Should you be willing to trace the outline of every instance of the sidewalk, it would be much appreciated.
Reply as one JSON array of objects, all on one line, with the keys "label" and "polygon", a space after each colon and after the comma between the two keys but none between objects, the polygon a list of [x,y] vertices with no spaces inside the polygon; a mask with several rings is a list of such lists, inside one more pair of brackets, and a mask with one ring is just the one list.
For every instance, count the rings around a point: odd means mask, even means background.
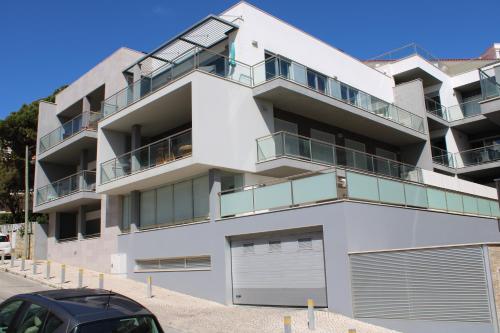
[{"label": "sidewalk", "polygon": [[[282,308],[262,307],[228,306],[190,296],[154,286],[153,279],[153,298],[147,298],[146,289],[146,283],[142,283],[109,274],[104,274],[104,288],[123,294],[141,303],[156,315],[167,332],[176,333],[217,333],[221,332],[262,333],[274,333],[283,332],[283,317],[289,314],[292,318],[292,333],[308,333],[312,332],[307,328],[307,310]],[[10,267],[10,260],[5,260],[4,266],[0,264],[0,270],[5,270],[55,288],[76,288],[78,283],[78,267],[66,266],[65,282],[61,285],[60,280],[61,264],[52,262],[50,280],[45,279],[46,273],[46,262],[40,260],[37,265],[37,275],[32,275],[32,262],[27,260],[25,264],[25,270],[21,271],[21,260],[17,259],[13,268]],[[316,333],[347,333],[349,329],[356,329],[356,333],[398,333],[395,331],[372,325],[324,310],[316,310]],[[84,270],[83,277],[83,287],[98,288],[99,282],[99,272]]]}]

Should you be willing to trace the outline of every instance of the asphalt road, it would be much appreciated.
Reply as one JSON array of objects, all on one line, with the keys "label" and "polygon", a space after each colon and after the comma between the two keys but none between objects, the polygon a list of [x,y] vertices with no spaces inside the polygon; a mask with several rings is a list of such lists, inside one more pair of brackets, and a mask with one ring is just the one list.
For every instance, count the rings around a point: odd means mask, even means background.
[{"label": "asphalt road", "polygon": [[38,283],[25,278],[8,273],[4,272],[0,272],[0,302],[2,302],[6,299],[17,294],[26,293],[44,290],[50,289],[50,287],[42,285]]}]

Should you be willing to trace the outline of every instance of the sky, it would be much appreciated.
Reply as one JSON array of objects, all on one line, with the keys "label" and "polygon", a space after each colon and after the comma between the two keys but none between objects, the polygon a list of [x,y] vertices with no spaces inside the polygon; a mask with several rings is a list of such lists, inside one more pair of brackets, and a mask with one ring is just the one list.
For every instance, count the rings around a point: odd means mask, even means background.
[{"label": "sky", "polygon": [[[12,0],[0,3],[0,65],[3,78],[0,82],[0,120],[26,103],[45,97],[60,86],[73,82],[121,46],[148,52],[209,14],[218,14],[238,1],[218,0],[202,1],[140,0]],[[324,0],[320,1],[268,0],[251,0],[250,3],[274,15],[357,58],[366,59],[413,42],[417,43],[436,57],[443,58],[477,57],[494,42],[500,42],[500,30],[497,18],[500,8],[500,0],[478,0],[474,1],[458,0]]]}]

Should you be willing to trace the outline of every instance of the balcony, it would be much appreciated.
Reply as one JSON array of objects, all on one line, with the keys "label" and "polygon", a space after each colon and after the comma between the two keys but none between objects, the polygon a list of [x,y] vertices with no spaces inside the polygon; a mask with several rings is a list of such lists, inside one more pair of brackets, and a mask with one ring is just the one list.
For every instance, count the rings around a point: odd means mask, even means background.
[{"label": "balcony", "polygon": [[[38,160],[42,161],[57,162],[72,160],[66,164],[71,164],[78,160],[80,150],[95,147],[96,139],[97,122],[101,117],[101,113],[95,112],[83,112],[83,113],[65,123],[40,139],[38,156]],[[58,149],[54,149],[57,145]]]},{"label": "balcony", "polygon": [[203,48],[194,47],[187,52],[168,62],[164,65],[150,72],[145,74],[138,80],[103,101],[101,109],[104,118],[121,111],[132,104],[150,95],[195,70],[197,70],[207,73],[245,85],[251,86],[251,66],[242,63],[220,54],[215,53]]},{"label": "balcony", "polygon": [[479,69],[480,81],[482,94],[481,111],[486,117],[496,124],[500,126],[500,85],[497,81],[498,78],[489,75],[483,71],[484,70]]},{"label": "balcony", "polygon": [[44,186],[36,189],[36,201],[35,212],[49,212],[56,209],[59,211],[63,211],[67,209],[73,209],[77,207],[99,199],[101,197],[95,193],[96,177],[95,171],[90,171],[84,170]]},{"label": "balcony", "polygon": [[380,176],[370,175],[358,171],[346,170],[338,167],[317,173],[312,173],[299,177],[282,180],[278,182],[263,184],[222,192],[220,194],[221,218],[266,212],[341,200],[351,200],[392,205],[402,207],[434,210],[458,214],[468,214],[491,218],[500,218],[500,211],[497,200],[493,200],[411,182]]},{"label": "balcony", "polygon": [[[323,74],[317,72],[303,65],[291,60],[278,56],[273,56],[260,63],[257,64],[252,67],[253,86],[258,86],[275,79],[283,79],[287,80],[314,91],[362,110],[366,112],[422,134],[425,132],[424,127],[423,118],[369,94]],[[264,98],[266,93],[262,92]]]},{"label": "balcony", "polygon": [[192,155],[192,130],[188,129],[139,148],[102,163],[100,168],[101,176],[101,185],[125,177],[157,167],[169,164],[176,161],[183,159]]},{"label": "balcony", "polygon": [[456,163],[454,154],[447,151],[437,147],[433,146],[431,147],[432,157],[433,163],[435,168],[448,173],[453,174],[455,173]]},{"label": "balcony", "polygon": [[275,176],[282,176],[288,172],[288,175],[306,171],[313,171],[321,169],[326,165],[331,166],[343,166],[349,169],[353,169],[362,170],[366,172],[385,175],[391,177],[418,182],[422,182],[422,176],[420,168],[360,151],[305,137],[285,132],[278,132],[271,135],[257,139],[258,165],[258,172]]}]

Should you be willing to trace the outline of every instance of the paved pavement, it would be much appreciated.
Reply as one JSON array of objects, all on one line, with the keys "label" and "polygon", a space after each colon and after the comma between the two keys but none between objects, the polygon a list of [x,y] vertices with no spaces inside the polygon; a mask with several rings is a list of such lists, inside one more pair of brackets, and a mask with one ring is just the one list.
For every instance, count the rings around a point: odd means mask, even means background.
[{"label": "paved pavement", "polygon": [[[299,308],[247,307],[237,306],[228,306],[183,294],[155,286],[153,288],[153,298],[147,298],[145,283],[109,274],[104,274],[104,288],[123,294],[141,303],[157,316],[166,333],[219,333],[223,332],[234,333],[275,333],[283,332],[283,316],[292,316],[292,333],[310,333],[307,324],[307,310]],[[76,288],[78,279],[78,267],[66,266],[65,280],[61,285],[61,263],[51,263],[51,275],[49,279],[45,278],[45,262],[39,262],[36,276],[32,274],[32,262],[27,260],[25,271],[20,270],[20,261],[16,260],[14,267],[10,268],[10,260],[0,267],[0,271],[9,270],[19,280],[32,279],[51,287],[60,288]],[[388,329],[363,322],[324,310],[316,310],[316,333],[346,333],[352,328],[363,333],[398,333]],[[99,272],[84,270],[83,285],[92,288],[97,288],[99,281]],[[210,281],[206,281],[206,287],[210,289]],[[17,282],[23,286],[26,281]],[[146,273],[143,277],[145,282],[147,277]],[[0,281],[0,290],[4,288]]]},{"label": "paved pavement", "polygon": [[2,302],[8,298],[17,294],[24,293],[34,292],[43,290],[52,289],[50,287],[42,285],[40,283],[23,278],[4,272],[0,272],[0,302]]}]

